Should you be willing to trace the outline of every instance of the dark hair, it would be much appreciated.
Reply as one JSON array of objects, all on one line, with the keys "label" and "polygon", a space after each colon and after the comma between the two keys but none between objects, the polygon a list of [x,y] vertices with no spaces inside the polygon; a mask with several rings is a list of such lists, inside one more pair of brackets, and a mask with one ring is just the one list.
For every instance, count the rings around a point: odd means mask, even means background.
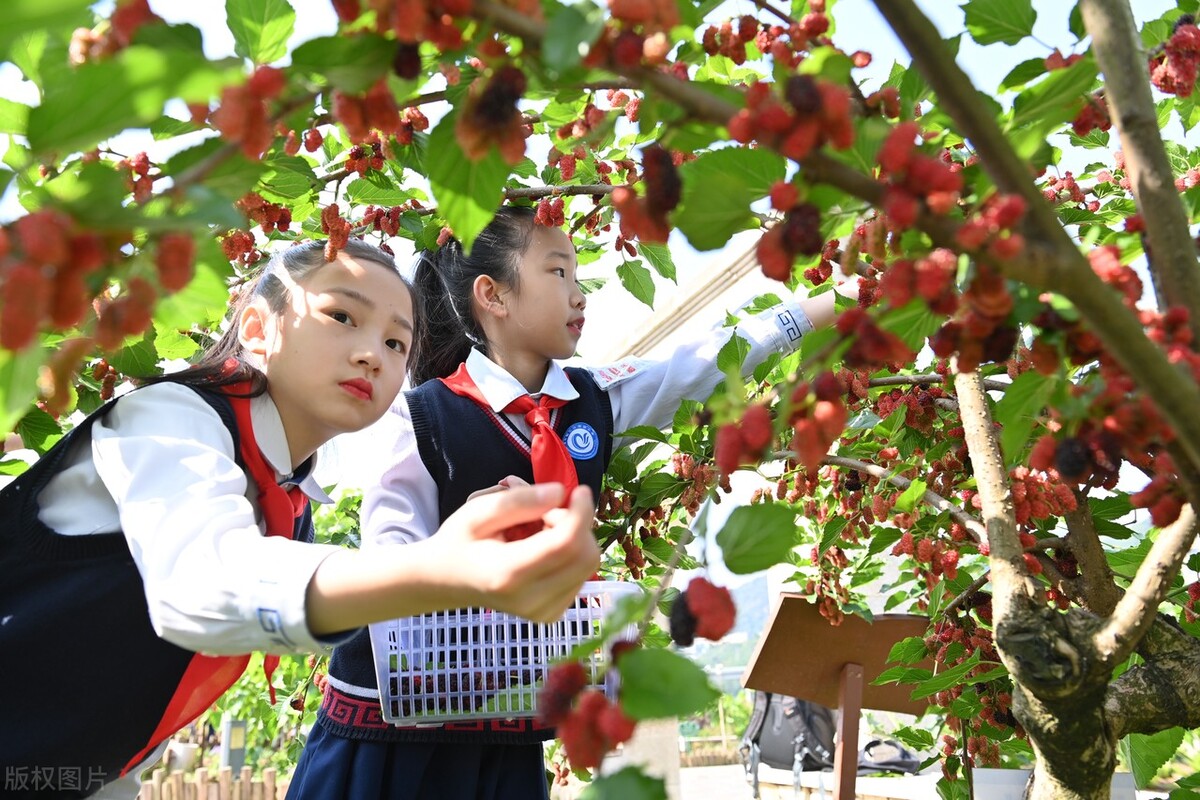
[{"label": "dark hair", "polygon": [[492,220],[475,239],[469,255],[453,237],[436,250],[421,252],[413,276],[423,307],[421,333],[416,336],[410,366],[411,384],[416,386],[428,380],[449,375],[468,357],[471,348],[477,346],[487,353],[489,345],[474,311],[473,288],[476,277],[485,275],[514,290],[518,290],[518,266],[532,239],[535,211],[532,207],[504,206],[498,210]]},{"label": "dark hair", "polygon": [[[292,283],[299,284],[315,271],[326,265],[324,241],[310,241],[276,252],[255,276],[241,286],[240,292],[228,315],[229,324],[217,342],[203,352],[197,362],[189,369],[157,377],[146,383],[173,382],[196,386],[219,387],[249,380],[250,389],[246,396],[259,396],[267,390],[267,377],[256,367],[247,361],[239,336],[237,321],[245,308],[258,298],[264,298],[272,314],[283,314],[290,300],[290,289],[280,276],[285,272]],[[375,246],[351,237],[339,251],[356,260],[376,263],[392,271],[408,290],[413,299],[414,313],[419,304],[413,287],[400,272],[392,256]],[[418,312],[414,321],[414,338],[422,332]]]}]

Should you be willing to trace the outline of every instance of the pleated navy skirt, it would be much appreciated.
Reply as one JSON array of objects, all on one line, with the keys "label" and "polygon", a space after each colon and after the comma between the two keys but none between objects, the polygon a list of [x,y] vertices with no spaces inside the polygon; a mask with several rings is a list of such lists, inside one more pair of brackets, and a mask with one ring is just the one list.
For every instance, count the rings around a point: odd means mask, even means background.
[{"label": "pleated navy skirt", "polygon": [[287,800],[521,800],[549,800],[548,782],[541,743],[514,745],[438,743],[384,742],[356,740],[335,736],[316,723],[311,732],[289,787]]}]

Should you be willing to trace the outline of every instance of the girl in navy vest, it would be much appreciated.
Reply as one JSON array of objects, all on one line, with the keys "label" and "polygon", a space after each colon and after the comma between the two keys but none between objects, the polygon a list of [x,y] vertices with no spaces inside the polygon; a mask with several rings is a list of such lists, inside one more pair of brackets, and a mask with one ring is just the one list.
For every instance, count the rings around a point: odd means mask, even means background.
[{"label": "girl in navy vest", "polygon": [[[91,415],[0,494],[0,764],[6,796],[115,796],[113,781],[149,762],[167,738],[208,708],[242,673],[252,649],[273,653],[324,650],[371,621],[480,602],[550,621],[562,613],[600,561],[591,533],[592,497],[582,488],[563,506],[563,486],[479,498],[422,548],[364,553],[313,544],[309,499],[328,500],[311,476],[316,450],[334,435],[363,428],[379,419],[401,389],[416,325],[412,293],[389,255],[355,240],[327,264],[322,242],[295,246],[274,257],[240,298],[227,331],[196,367],[122,396]],[[553,532],[546,541],[505,542],[504,528],[542,517]],[[268,674],[279,659],[267,655]]]},{"label": "girl in navy vest", "polygon": [[[562,230],[535,224],[532,208],[503,207],[475,241],[468,256],[454,239],[420,259],[415,278],[426,307],[424,331],[414,352],[413,390],[402,395],[376,430],[395,444],[378,485],[365,490],[363,509],[364,550],[385,554],[388,544],[425,542],[471,494],[540,479],[539,451],[555,449],[539,441],[538,413],[544,414],[570,471],[596,495],[612,449],[612,434],[639,425],[667,426],[683,398],[704,399],[724,377],[713,362],[732,331],[723,328],[677,349],[668,360],[654,363],[633,359],[595,369],[564,368],[556,361],[573,356],[584,324],[586,299],[577,281],[577,258],[569,237]],[[290,786],[291,800],[371,799],[406,800],[526,800],[549,797],[541,742],[554,734],[531,720],[494,720],[447,724],[436,729],[396,727],[383,722],[369,638],[364,632],[335,650],[322,707]],[[773,352],[792,352],[805,332],[834,318],[832,292],[813,299],[786,303],[743,321],[736,330],[752,347],[744,365],[747,374]],[[544,474],[562,476],[551,458]]]}]

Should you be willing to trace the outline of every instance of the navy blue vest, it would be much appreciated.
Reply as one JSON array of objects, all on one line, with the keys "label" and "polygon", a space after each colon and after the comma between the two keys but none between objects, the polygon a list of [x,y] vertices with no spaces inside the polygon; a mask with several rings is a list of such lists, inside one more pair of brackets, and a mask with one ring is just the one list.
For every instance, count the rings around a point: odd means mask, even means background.
[{"label": "navy blue vest", "polygon": [[[116,777],[148,742],[194,653],[157,637],[151,624],[142,581],[122,532],[66,536],[55,532],[39,520],[38,496],[76,446],[90,447],[90,427],[111,410],[119,398],[99,408],[0,493],[0,771],[5,797],[85,797]],[[219,415],[231,434],[240,465],[239,433],[231,404],[221,392],[195,389]],[[295,539],[312,542],[311,512],[296,519]]]},{"label": "navy blue vest", "polygon": [[[493,485],[509,474],[533,483],[528,439],[504,418],[449,390],[440,380],[431,380],[405,394],[418,444],[418,454],[438,486],[439,521],[443,521],[465,503],[471,492]],[[382,719],[369,634],[364,630],[334,650],[329,671],[332,678],[377,695],[370,698],[338,690],[332,683],[327,686],[317,721],[333,734],[346,738],[379,741],[529,743],[553,738],[553,728],[538,727],[532,719],[498,719],[451,723],[435,728],[395,727]],[[613,420],[610,400],[586,370],[567,368],[566,373],[581,397],[556,410],[554,429],[565,438],[573,455],[580,485],[590,486],[596,499],[611,456]]]}]

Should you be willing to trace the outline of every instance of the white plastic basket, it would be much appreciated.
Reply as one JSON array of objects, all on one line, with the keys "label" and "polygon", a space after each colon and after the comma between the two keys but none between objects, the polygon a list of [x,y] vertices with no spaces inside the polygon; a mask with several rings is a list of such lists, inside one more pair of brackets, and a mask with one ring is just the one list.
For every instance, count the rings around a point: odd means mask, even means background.
[{"label": "white plastic basket", "polygon": [[[642,591],[636,584],[610,581],[585,582],[573,606],[556,623],[538,624],[507,613],[478,608],[467,608],[371,624],[370,631],[384,720],[397,725],[436,724],[468,720],[530,718],[538,715],[538,695],[549,666],[568,655],[575,646],[598,635],[605,616],[612,610],[619,598]],[[595,651],[582,661],[591,686],[614,699],[617,688],[615,674],[604,675],[608,652]],[[632,624],[619,636],[632,637],[636,629]]]}]

